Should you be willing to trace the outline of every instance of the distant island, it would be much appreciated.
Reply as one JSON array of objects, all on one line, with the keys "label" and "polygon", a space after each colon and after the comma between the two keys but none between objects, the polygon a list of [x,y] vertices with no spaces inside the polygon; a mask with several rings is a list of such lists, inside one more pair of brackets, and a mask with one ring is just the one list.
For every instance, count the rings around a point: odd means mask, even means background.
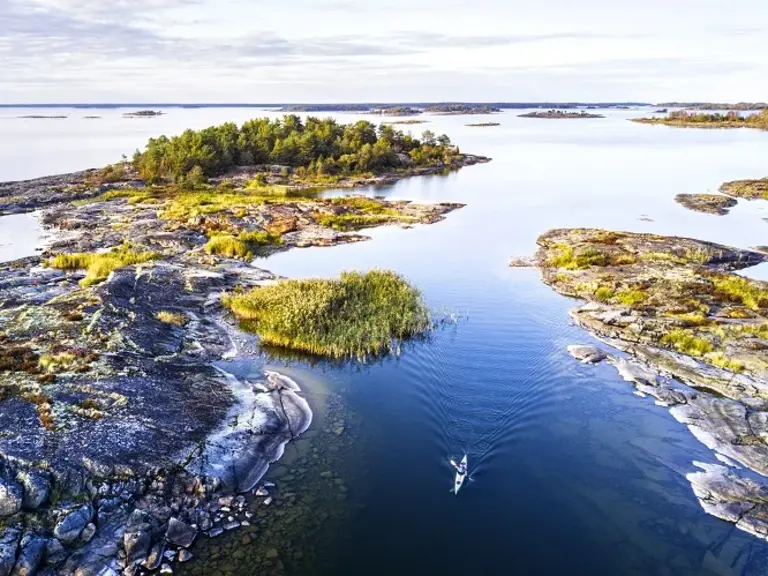
[{"label": "distant island", "polygon": [[485,122],[481,123],[472,123],[466,125],[469,127],[489,127],[500,126],[501,124],[497,122]]},{"label": "distant island", "polygon": [[394,107],[389,107],[378,109],[371,110],[371,113],[380,115],[393,116],[412,116],[422,114],[422,110],[408,106],[396,106]]},{"label": "distant island", "polygon": [[136,117],[143,118],[160,116],[164,114],[162,111],[146,110],[141,110],[133,112],[127,112],[123,114],[123,117]]},{"label": "distant island", "polygon": [[425,107],[425,112],[434,114],[449,115],[489,114],[501,112],[501,109],[495,106],[483,104],[440,104]]},{"label": "distant island", "polygon": [[745,128],[768,129],[768,110],[745,116],[740,115],[737,111],[733,110],[724,114],[720,113],[689,112],[682,110],[670,112],[666,117],[653,117],[631,118],[633,122],[648,124],[657,124],[680,127],[711,128]]},{"label": "distant island", "polygon": [[768,109],[768,103],[750,103],[746,102],[736,103],[712,103],[690,102],[669,102],[657,104],[658,107],[673,108],[683,108],[695,110],[709,111],[724,110],[751,111],[756,111]]},{"label": "distant island", "polygon": [[568,112],[560,110],[556,110],[552,109],[552,110],[537,112],[531,112],[519,115],[518,116],[522,118],[560,119],[575,119],[604,118],[604,115],[589,113],[583,111],[575,112]]},{"label": "distant island", "polygon": [[20,119],[64,119],[69,118],[65,115],[25,115],[17,117]]},{"label": "distant island", "polygon": [[385,125],[415,125],[427,123],[430,121],[419,119],[407,119],[405,120],[390,121],[382,123]]}]

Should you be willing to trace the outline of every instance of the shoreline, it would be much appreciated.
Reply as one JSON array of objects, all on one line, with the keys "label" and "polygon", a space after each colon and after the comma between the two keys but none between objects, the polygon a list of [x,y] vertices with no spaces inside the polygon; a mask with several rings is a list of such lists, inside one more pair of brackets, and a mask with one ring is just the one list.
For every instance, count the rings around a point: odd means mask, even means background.
[{"label": "shoreline", "polygon": [[[627,356],[614,356],[594,346],[570,345],[567,352],[583,363],[610,362],[624,380],[632,383],[639,397],[651,396],[679,422],[687,426],[696,439],[712,450],[720,465],[693,463],[702,470],[686,475],[704,510],[762,539],[768,540],[768,522],[764,512],[768,507],[768,366],[761,355],[763,329],[768,326],[761,300],[737,303],[735,296],[722,291],[736,285],[762,291],[768,283],[740,278],[735,272],[765,262],[766,254],[685,238],[592,229],[561,229],[549,231],[538,238],[539,250],[533,258],[512,260],[511,266],[539,268],[544,283],[561,295],[587,302],[572,309],[569,314],[572,321],[605,345]],[[738,474],[740,466],[766,478],[761,483]],[[684,306],[695,308],[697,312],[685,312]],[[706,283],[714,282],[714,291]]]},{"label": "shoreline", "polygon": [[[238,378],[227,370],[227,363],[261,358],[256,338],[241,331],[221,308],[220,295],[238,286],[251,287],[277,279],[272,273],[254,267],[250,260],[208,254],[203,248],[212,231],[282,222],[280,243],[265,248],[268,252],[304,246],[324,246],[364,240],[358,229],[385,224],[434,223],[461,205],[346,199],[263,199],[242,194],[242,203],[187,218],[164,215],[156,201],[132,203],[130,197],[105,193],[131,187],[135,181],[89,186],[90,171],[0,184],[0,209],[9,215],[43,209],[42,229],[50,235],[44,253],[0,264],[0,341],[6,349],[0,356],[0,371],[6,379],[2,392],[8,405],[0,447],[0,508],[8,527],[0,535],[0,568],[26,556],[29,530],[11,495],[31,493],[27,476],[41,486],[39,501],[24,513],[49,529],[37,533],[34,540],[39,560],[65,572],[77,566],[82,574],[95,574],[106,567],[118,573],[135,563],[148,570],[169,570],[191,560],[190,545],[205,534],[212,538],[255,522],[251,505],[270,506],[274,488],[261,480],[270,463],[279,460],[287,444],[307,430],[313,416],[298,386],[288,378],[265,370],[258,380]],[[147,263],[119,267],[89,286],[84,272],[43,267],[53,256],[70,253],[103,253],[128,241],[137,254],[158,254]],[[443,165],[390,174],[333,188],[379,184],[446,170]],[[320,216],[360,219],[355,228],[336,230],[320,223]],[[458,168],[490,159],[465,154]],[[160,198],[167,211],[176,196]],[[174,322],[161,319],[162,311]]]}]

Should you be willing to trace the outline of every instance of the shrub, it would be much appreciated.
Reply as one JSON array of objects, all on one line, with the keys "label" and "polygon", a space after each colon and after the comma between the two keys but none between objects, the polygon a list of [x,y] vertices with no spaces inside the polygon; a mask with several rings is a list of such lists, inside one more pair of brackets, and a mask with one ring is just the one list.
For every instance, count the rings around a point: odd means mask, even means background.
[{"label": "shrub", "polygon": [[602,302],[606,302],[610,300],[614,297],[614,291],[610,287],[600,286],[594,293],[594,297],[596,301]]},{"label": "shrub", "polygon": [[684,329],[674,329],[665,335],[662,339],[662,343],[666,344],[683,353],[695,356],[701,356],[713,351],[713,346],[708,340],[698,337],[690,330]]},{"label": "shrub", "polygon": [[400,341],[426,332],[430,327],[430,316],[417,289],[393,272],[376,270],[365,273],[344,272],[339,279],[286,280],[270,286],[255,288],[247,292],[226,297],[223,302],[243,323],[244,327],[258,333],[263,344],[285,347],[305,352],[337,358],[374,356],[395,350]]},{"label": "shrub", "polygon": [[648,294],[640,290],[634,289],[624,289],[617,292],[616,297],[621,303],[630,306],[635,306],[645,301],[648,295]]}]

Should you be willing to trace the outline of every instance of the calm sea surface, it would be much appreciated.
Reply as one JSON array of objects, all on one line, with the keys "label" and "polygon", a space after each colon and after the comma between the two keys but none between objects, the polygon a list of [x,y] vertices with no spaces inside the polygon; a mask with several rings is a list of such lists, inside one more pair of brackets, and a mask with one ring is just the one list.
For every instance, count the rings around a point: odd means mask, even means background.
[{"label": "calm sea surface", "polygon": [[[744,247],[768,244],[767,203],[742,203],[726,218],[690,212],[674,203],[675,194],[715,191],[723,180],[767,176],[768,133],[753,131],[684,130],[634,124],[626,120],[640,112],[610,111],[606,120],[558,120],[518,119],[513,111],[494,116],[503,126],[482,128],[464,126],[485,117],[426,117],[431,123],[404,128],[447,133],[464,151],[492,156],[493,161],[446,176],[419,178],[363,193],[424,202],[453,201],[467,204],[439,224],[406,230],[390,227],[370,231],[371,242],[328,248],[296,249],[256,263],[290,278],[335,274],[346,269],[392,268],[418,285],[437,314],[455,314],[459,319],[426,342],[407,347],[401,356],[364,368],[317,366],[291,361],[290,369],[339,392],[364,425],[347,466],[363,468],[348,487],[355,513],[333,543],[333,563],[307,573],[340,575],[443,574],[762,574],[768,572],[768,545],[702,512],[684,475],[694,470],[693,461],[716,462],[714,455],[651,399],[638,399],[610,366],[587,367],[574,362],[566,353],[566,344],[591,341],[583,331],[568,325],[567,310],[575,304],[541,284],[536,271],[507,268],[509,257],[533,253],[536,236],[550,228],[582,226],[689,236]],[[0,109],[0,180],[18,179],[105,165],[142,146],[148,137],[276,113],[245,109],[169,109],[164,117],[126,120],[120,110],[21,111]],[[473,480],[456,497],[449,493],[453,477],[447,458],[467,451]],[[32,225],[28,219],[0,219],[0,244],[14,244],[15,232]],[[28,113],[69,115],[61,120],[17,119]],[[354,121],[365,116],[338,114],[339,121]]]}]

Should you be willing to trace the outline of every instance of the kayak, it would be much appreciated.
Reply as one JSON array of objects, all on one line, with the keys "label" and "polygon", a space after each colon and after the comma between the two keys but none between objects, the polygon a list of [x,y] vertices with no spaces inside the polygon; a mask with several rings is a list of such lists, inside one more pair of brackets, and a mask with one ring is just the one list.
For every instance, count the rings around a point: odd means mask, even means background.
[{"label": "kayak", "polygon": [[458,494],[458,493],[464,482],[467,476],[467,463],[468,459],[466,453],[461,461],[460,467],[461,465],[465,471],[463,474],[458,471],[460,465],[456,465],[451,459],[451,462],[457,470],[455,478],[454,490],[454,494]]}]

